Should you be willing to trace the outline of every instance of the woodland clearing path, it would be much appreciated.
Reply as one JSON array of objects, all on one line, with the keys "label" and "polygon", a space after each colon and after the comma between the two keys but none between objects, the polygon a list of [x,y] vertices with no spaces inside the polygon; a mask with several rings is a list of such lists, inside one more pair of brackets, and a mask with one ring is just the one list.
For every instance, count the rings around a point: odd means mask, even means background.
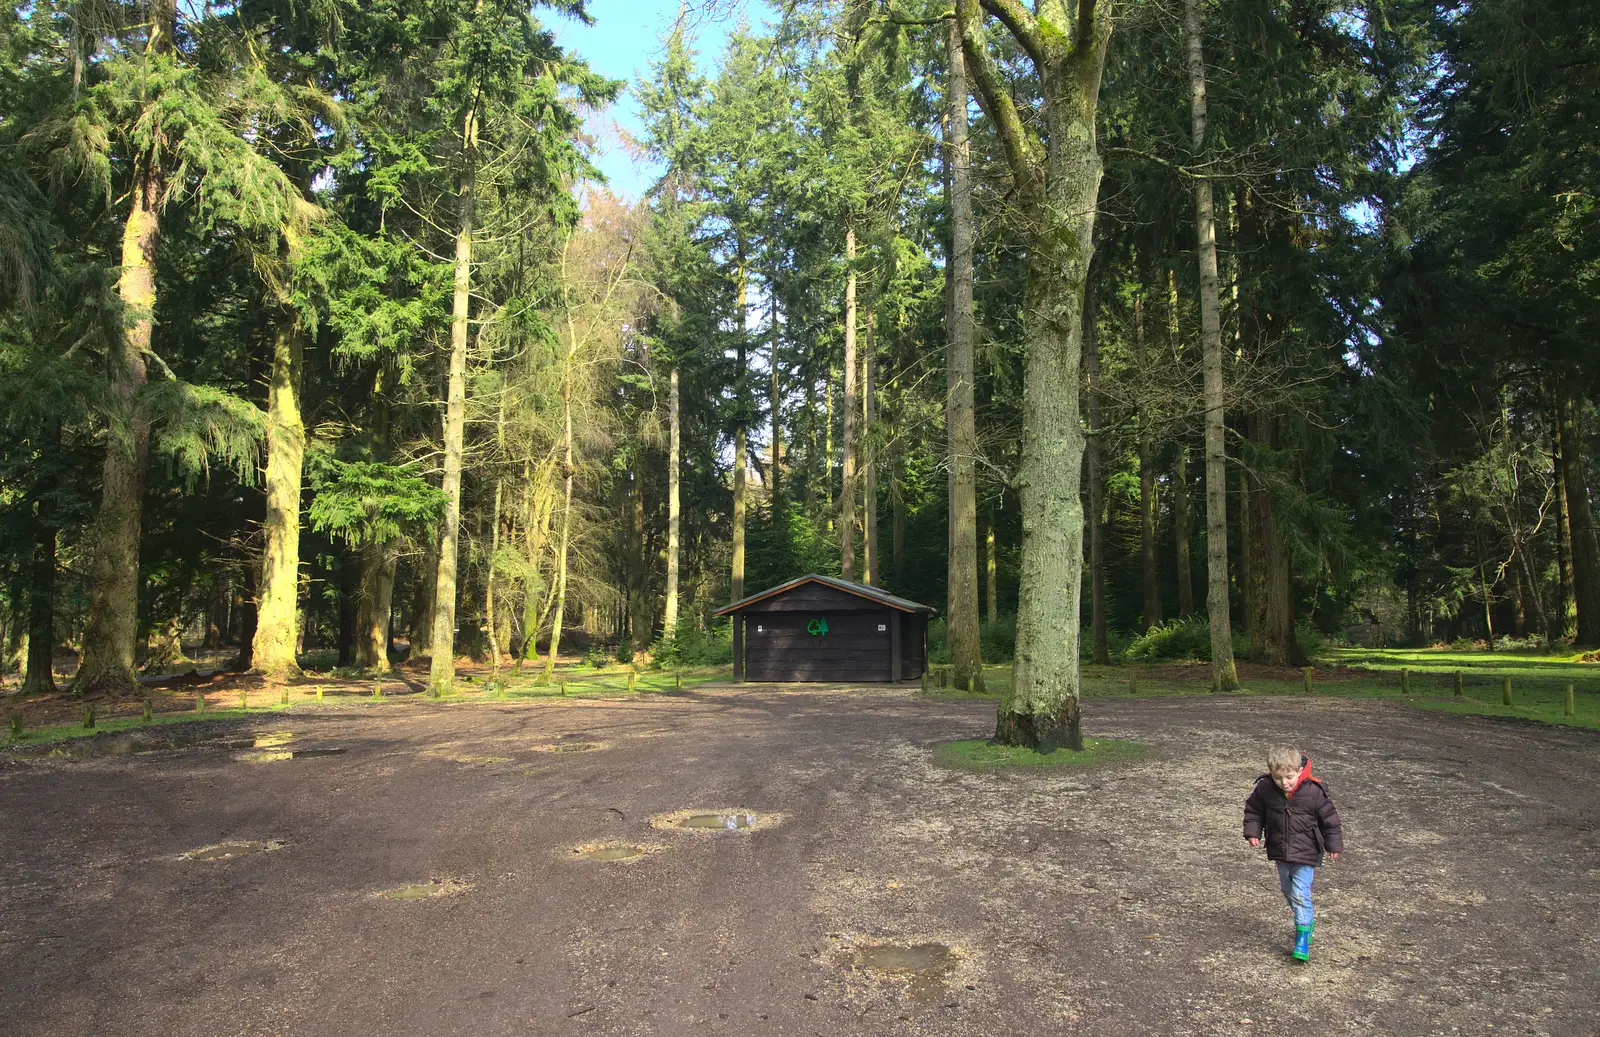
[{"label": "woodland clearing path", "polygon": [[[1600,734],[1423,711],[1371,700],[1214,697],[1087,701],[1088,732],[1145,743],[1143,757],[1099,767],[985,775],[936,767],[930,747],[991,728],[991,702],[931,702],[900,690],[713,688],[637,699],[330,707],[227,728],[229,742],[129,755],[0,754],[0,996],[6,1034],[740,1035],[1371,1034],[1527,1033],[1577,1037],[1600,1033]],[[1271,868],[1239,838],[1239,810],[1271,741],[1292,740],[1309,753],[1344,815],[1349,853],[1318,875],[1318,934],[1309,967],[1287,959],[1292,926]],[[862,969],[878,943],[949,945],[920,976]],[[738,811],[755,817],[734,831],[674,828],[671,813]],[[642,846],[633,859],[580,857],[593,844]],[[433,881],[419,896],[373,897],[376,892]]]}]

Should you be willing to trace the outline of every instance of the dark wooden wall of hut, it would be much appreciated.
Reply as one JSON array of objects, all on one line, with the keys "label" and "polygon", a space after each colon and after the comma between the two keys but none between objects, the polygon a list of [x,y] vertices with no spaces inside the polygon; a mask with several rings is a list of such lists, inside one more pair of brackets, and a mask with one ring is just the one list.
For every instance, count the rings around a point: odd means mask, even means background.
[{"label": "dark wooden wall of hut", "polygon": [[[742,642],[745,653],[744,679],[750,681],[863,681],[882,682],[919,677],[923,668],[925,617],[904,612],[825,585],[811,583],[762,600],[741,609],[734,622],[744,622]],[[896,648],[900,657],[899,674],[893,664]]]}]

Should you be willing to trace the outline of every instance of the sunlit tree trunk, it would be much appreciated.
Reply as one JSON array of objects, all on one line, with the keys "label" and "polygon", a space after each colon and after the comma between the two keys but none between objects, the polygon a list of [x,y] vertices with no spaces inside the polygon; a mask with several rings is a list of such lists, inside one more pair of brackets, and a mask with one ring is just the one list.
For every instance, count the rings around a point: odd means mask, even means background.
[{"label": "sunlit tree trunk", "polygon": [[957,688],[983,690],[977,575],[976,454],[974,346],[975,326],[973,274],[974,228],[971,189],[971,151],[968,116],[969,92],[960,26],[952,20],[948,27],[949,77],[946,100],[949,138],[947,160],[951,219],[951,247],[949,261],[946,428],[950,469],[949,480],[947,586],[947,634],[952,660],[952,678]]},{"label": "sunlit tree trunk", "polygon": [[649,651],[653,632],[649,597],[647,593],[648,575],[648,557],[644,513],[644,488],[643,455],[636,457],[635,469],[632,475],[628,504],[629,540],[629,615],[630,645],[635,655]]},{"label": "sunlit tree trunk", "polygon": [[877,533],[877,496],[876,413],[874,358],[876,315],[875,306],[869,306],[862,364],[863,377],[862,382],[863,414],[862,436],[863,502],[863,564],[866,584],[880,586],[882,579]]},{"label": "sunlit tree trunk", "polygon": [[1023,520],[1016,649],[1012,688],[997,710],[996,741],[1048,751],[1060,746],[1081,750],[1079,631],[1084,521],[1081,487],[1084,446],[1079,398],[1084,292],[1093,250],[1093,231],[1102,169],[1096,146],[1095,121],[1100,79],[1111,29],[1110,11],[1087,0],[1072,15],[1060,0],[1044,0],[1032,15],[1020,4],[984,0],[989,11],[1004,7],[1006,28],[1022,45],[1038,76],[1040,127],[1027,127],[989,47],[978,0],[957,0],[956,9],[964,50],[979,98],[999,134],[1013,178],[1014,200],[1027,233],[1028,273],[1022,317],[1024,360],[1022,455],[1018,476]]},{"label": "sunlit tree trunk", "polygon": [[846,228],[845,259],[847,266],[844,311],[843,440],[843,473],[840,514],[840,566],[842,579],[855,580],[855,511],[858,439],[857,424],[858,420],[857,275],[855,268],[856,248],[855,228],[852,221]]},{"label": "sunlit tree trunk", "polygon": [[485,615],[490,645],[491,674],[498,675],[501,666],[502,638],[496,604],[496,587],[497,567],[501,542],[501,520],[503,500],[503,479],[496,478],[491,527],[491,548],[485,571]]},{"label": "sunlit tree trunk", "polygon": [[463,126],[464,167],[459,186],[458,230],[456,237],[448,390],[444,431],[444,469],[442,487],[446,500],[439,540],[429,687],[435,697],[454,691],[455,669],[458,546],[460,533],[462,468],[465,414],[465,375],[469,338],[472,251],[475,208],[475,180],[474,157],[478,132],[475,113],[469,111]]},{"label": "sunlit tree trunk", "polygon": [[[1239,685],[1233,657],[1229,591],[1227,527],[1227,471],[1225,437],[1225,405],[1219,301],[1219,280],[1211,181],[1199,176],[1194,183],[1199,262],[1201,330],[1204,383],[1208,578],[1207,606],[1210,619],[1213,688],[1220,690],[1236,690]],[[1205,68],[1203,60],[1198,0],[1184,0],[1193,150],[1199,156],[1205,148],[1207,112]]]},{"label": "sunlit tree trunk", "polygon": [[732,602],[740,600],[745,596],[748,426],[747,414],[746,331],[745,327],[748,281],[744,244],[740,242],[737,253],[737,273],[735,317],[736,323],[736,358],[735,389],[737,414],[734,441],[732,509],[732,556],[730,585]]},{"label": "sunlit tree trunk", "polygon": [[551,681],[559,650],[567,593],[573,499],[574,461],[572,414],[573,347],[569,347],[563,378],[563,442],[562,449],[563,503],[559,539],[556,554],[556,585],[548,654],[545,663],[542,680],[546,683]]},{"label": "sunlit tree trunk", "polygon": [[[106,438],[100,505],[91,535],[90,592],[83,641],[83,654],[73,690],[80,695],[131,693],[136,688],[135,663],[138,617],[139,550],[150,421],[140,396],[148,378],[146,357],[151,353],[154,311],[157,303],[155,269],[160,232],[160,211],[166,188],[166,144],[157,119],[146,147],[135,159],[129,211],[121,241],[121,272],[116,289],[123,309],[123,332],[107,355],[109,374],[107,402],[112,426]],[[147,61],[171,53],[176,29],[175,0],[151,0],[148,9]]]},{"label": "sunlit tree trunk", "polygon": [[772,294],[770,332],[770,429],[769,492],[773,517],[778,516],[780,508],[780,468],[782,461],[781,427],[782,407],[782,369],[780,363],[780,330],[776,278],[769,278],[769,289]]},{"label": "sunlit tree trunk", "polygon": [[823,481],[826,487],[827,510],[827,528],[830,533],[835,529],[835,502],[833,478],[834,439],[833,400],[833,374],[831,366],[824,379],[824,444],[821,462]]},{"label": "sunlit tree trunk", "polygon": [[681,425],[679,386],[679,371],[675,366],[670,372],[670,393],[669,397],[670,433],[668,476],[668,503],[669,519],[667,557],[666,594],[664,617],[664,638],[675,638],[678,623],[680,556],[680,487]]},{"label": "sunlit tree trunk", "polygon": [[300,405],[302,342],[293,314],[286,306],[278,313],[273,339],[273,356],[269,380],[266,431],[267,438],[265,548],[262,560],[258,620],[252,655],[253,668],[271,682],[281,682],[300,675],[296,657],[299,578],[300,515],[305,437]]}]

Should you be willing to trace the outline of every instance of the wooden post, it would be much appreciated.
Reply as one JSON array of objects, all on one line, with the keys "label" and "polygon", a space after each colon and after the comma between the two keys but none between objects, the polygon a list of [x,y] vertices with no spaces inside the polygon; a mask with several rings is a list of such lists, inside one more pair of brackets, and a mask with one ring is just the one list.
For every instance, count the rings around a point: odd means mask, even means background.
[{"label": "wooden post", "polygon": [[744,615],[736,612],[732,617],[733,673],[733,682],[743,682],[746,677],[746,650],[744,634]]},{"label": "wooden post", "polygon": [[240,694],[240,709],[245,710],[249,709],[248,702],[248,693],[247,689],[241,689]]},{"label": "wooden post", "polygon": [[84,706],[83,728],[87,729],[91,729],[95,727],[95,711],[92,703]]},{"label": "wooden post", "polygon": [[1503,679],[1503,705],[1509,706],[1513,703],[1512,694],[1512,678],[1506,675]]},{"label": "wooden post", "polygon": [[316,701],[321,702],[324,700],[324,687],[319,684],[316,688]]},{"label": "wooden post", "polygon": [[284,706],[288,706],[290,703],[290,694],[287,684],[281,688],[279,705]]},{"label": "wooden post", "polygon": [[902,680],[902,658],[901,614],[896,610],[890,609],[887,613],[890,636],[890,680],[896,684]]},{"label": "wooden post", "polygon": [[1312,666],[1306,666],[1301,668],[1303,676],[1303,686],[1305,693],[1309,695],[1313,693],[1312,676],[1315,668]]},{"label": "wooden post", "polygon": [[1461,669],[1454,672],[1454,695],[1460,697],[1464,695],[1463,684],[1463,675]]},{"label": "wooden post", "polygon": [[206,712],[206,699],[203,692],[196,693],[196,701],[195,712],[202,715]]},{"label": "wooden post", "polygon": [[1566,716],[1575,716],[1575,686],[1570,683],[1566,686],[1565,707],[1564,712]]},{"label": "wooden post", "polygon": [[1410,670],[1407,668],[1401,668],[1400,675],[1401,692],[1406,695],[1410,695],[1410,683],[1409,678]]},{"label": "wooden post", "polygon": [[929,687],[928,673],[925,667],[921,673],[921,690],[923,694],[927,694]]},{"label": "wooden post", "polygon": [[153,700],[149,697],[145,697],[143,707],[143,721],[150,722],[153,718]]}]

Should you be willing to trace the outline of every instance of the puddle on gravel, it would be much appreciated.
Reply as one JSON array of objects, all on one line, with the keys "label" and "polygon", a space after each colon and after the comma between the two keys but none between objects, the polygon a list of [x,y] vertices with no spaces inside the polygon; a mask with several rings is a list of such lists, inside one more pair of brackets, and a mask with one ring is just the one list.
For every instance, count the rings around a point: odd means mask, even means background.
[{"label": "puddle on gravel", "polygon": [[853,962],[860,967],[886,973],[930,977],[940,976],[954,968],[957,962],[954,950],[946,945],[937,943],[908,944],[891,944],[857,947],[853,954]]},{"label": "puddle on gravel", "polygon": [[713,829],[736,830],[749,828],[757,824],[757,816],[751,813],[734,812],[730,813],[703,813],[693,814],[677,822],[677,827],[689,829]]},{"label": "puddle on gravel", "polygon": [[345,747],[324,747],[320,748],[294,749],[275,748],[243,753],[238,758],[243,761],[253,763],[279,762],[288,760],[314,758],[344,754],[349,750]]},{"label": "puddle on gravel", "polygon": [[750,832],[772,828],[784,822],[784,815],[774,811],[755,812],[746,808],[729,807],[719,808],[698,807],[679,810],[651,816],[650,827],[659,831],[670,830],[689,831],[710,835],[717,832]]},{"label": "puddle on gravel", "polygon": [[410,884],[373,893],[373,897],[403,901],[413,901],[443,898],[466,892],[472,888],[471,884],[456,879],[445,879]]},{"label": "puddle on gravel", "polygon": [[266,841],[253,840],[224,842],[190,851],[182,855],[182,859],[194,861],[218,861],[274,851],[280,849],[286,844],[280,840],[272,840]]}]

